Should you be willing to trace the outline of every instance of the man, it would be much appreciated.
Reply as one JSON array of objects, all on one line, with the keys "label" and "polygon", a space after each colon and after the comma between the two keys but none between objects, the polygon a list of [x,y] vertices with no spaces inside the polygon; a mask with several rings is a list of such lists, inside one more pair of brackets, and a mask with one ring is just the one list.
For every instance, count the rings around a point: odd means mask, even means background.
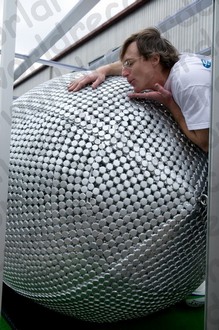
[{"label": "man", "polygon": [[211,59],[193,54],[188,54],[180,55],[173,45],[166,39],[162,37],[158,29],[154,28],[148,28],[130,36],[124,43],[121,50],[120,61],[102,67],[70,84],[68,90],[75,92],[91,82],[94,89],[109,75],[123,75],[133,87],[134,92],[128,96],[131,98],[138,98],[153,99],[165,105],[172,114],[182,131],[193,143],[197,145],[206,152],[208,151],[208,142],[210,118],[211,86]]}]

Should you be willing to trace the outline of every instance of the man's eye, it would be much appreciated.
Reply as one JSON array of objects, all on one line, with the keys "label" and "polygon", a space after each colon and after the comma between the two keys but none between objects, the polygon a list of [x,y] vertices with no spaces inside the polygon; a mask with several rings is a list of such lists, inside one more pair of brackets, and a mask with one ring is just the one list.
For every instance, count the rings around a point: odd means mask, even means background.
[{"label": "man's eye", "polygon": [[126,60],[123,64],[124,67],[130,67],[132,65],[132,61],[130,60]]}]

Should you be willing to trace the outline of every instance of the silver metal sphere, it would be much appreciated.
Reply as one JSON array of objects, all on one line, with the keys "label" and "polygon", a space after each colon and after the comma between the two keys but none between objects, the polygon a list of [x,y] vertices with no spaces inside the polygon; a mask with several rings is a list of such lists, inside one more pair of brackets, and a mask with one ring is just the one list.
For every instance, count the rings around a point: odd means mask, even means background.
[{"label": "silver metal sphere", "polygon": [[181,300],[203,282],[205,273],[207,167],[207,155],[187,140],[164,107],[154,102],[135,100],[130,101],[127,96],[130,86],[123,77],[110,77],[94,91],[90,86],[76,93],[69,93],[66,85],[79,74],[72,73],[46,82],[33,89],[14,101],[10,159],[8,205],[5,257],[4,282],[17,292],[55,311],[84,320],[95,322],[110,322],[143,316],[167,307]]}]

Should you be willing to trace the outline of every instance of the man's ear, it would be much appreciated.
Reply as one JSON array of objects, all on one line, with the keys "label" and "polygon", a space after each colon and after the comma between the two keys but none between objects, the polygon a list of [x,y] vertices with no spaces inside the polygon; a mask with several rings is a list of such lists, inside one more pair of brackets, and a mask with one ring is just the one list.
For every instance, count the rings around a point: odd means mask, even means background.
[{"label": "man's ear", "polygon": [[153,66],[157,66],[160,62],[160,55],[156,53],[154,54],[153,54],[151,58],[151,62]]}]

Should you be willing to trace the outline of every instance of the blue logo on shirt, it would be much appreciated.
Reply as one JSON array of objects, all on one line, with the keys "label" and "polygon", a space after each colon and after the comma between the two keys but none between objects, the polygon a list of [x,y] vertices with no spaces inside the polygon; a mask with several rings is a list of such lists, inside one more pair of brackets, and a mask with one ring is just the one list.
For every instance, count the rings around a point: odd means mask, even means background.
[{"label": "blue logo on shirt", "polygon": [[205,68],[210,68],[211,66],[211,60],[205,59],[201,59],[202,63]]}]

